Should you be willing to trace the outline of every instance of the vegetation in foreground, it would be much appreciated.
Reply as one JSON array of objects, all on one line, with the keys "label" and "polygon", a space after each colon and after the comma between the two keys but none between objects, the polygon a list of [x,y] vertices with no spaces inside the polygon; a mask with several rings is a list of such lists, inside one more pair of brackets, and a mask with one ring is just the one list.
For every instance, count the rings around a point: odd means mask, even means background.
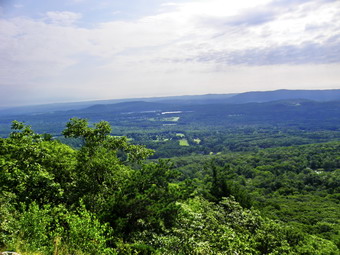
[{"label": "vegetation in foreground", "polygon": [[[291,183],[288,190],[284,189],[285,181],[290,181],[290,172],[295,171],[304,178],[304,172],[294,165],[287,171],[267,161],[270,157],[276,162],[281,154],[276,155],[274,151],[238,159],[221,162],[205,164],[202,171],[191,171],[192,176],[187,177],[189,164],[182,164],[182,168],[175,169],[172,163],[164,160],[148,163],[143,161],[154,152],[139,145],[131,145],[125,137],[114,137],[110,135],[111,129],[107,122],[99,122],[91,128],[85,119],[71,119],[63,133],[67,137],[82,139],[82,146],[76,150],[46,135],[39,135],[33,132],[30,127],[18,122],[13,122],[13,131],[8,138],[0,138],[0,244],[3,250],[11,250],[26,254],[321,254],[339,254],[339,235],[336,228],[332,228],[332,223],[319,225],[320,232],[312,233],[298,224],[291,224],[283,217],[270,215],[268,201],[259,201],[262,193],[266,199],[272,194],[274,199],[280,200],[292,195],[298,195],[305,190],[308,196],[308,184],[312,190],[316,186],[314,195],[319,191],[334,202],[335,210],[339,209],[339,181],[337,165],[331,165],[326,170],[333,176],[328,180],[328,174],[313,175],[310,171],[306,174],[310,179],[304,183]],[[267,179],[271,185],[275,180],[275,174],[281,172],[287,175],[276,187],[265,187]],[[260,202],[266,202],[264,212],[254,209]],[[324,188],[324,178],[334,186]],[[313,167],[324,163],[323,156]],[[329,149],[330,156],[338,148]],[[319,234],[323,232],[332,233],[328,236]],[[275,194],[283,195],[276,198]],[[247,193],[252,193],[253,198]],[[321,182],[319,186],[314,185]]]}]

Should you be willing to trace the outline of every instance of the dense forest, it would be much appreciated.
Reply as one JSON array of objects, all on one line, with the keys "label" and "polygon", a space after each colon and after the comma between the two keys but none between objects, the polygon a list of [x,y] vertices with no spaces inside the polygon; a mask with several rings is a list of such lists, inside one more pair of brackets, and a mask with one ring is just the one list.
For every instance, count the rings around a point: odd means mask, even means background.
[{"label": "dense forest", "polygon": [[340,91],[282,91],[252,92],[235,95],[208,95],[145,99],[144,101],[122,100],[25,107],[0,111],[0,251],[13,251],[22,255],[111,254],[274,254],[335,255],[340,254],[340,106]]},{"label": "dense forest", "polygon": [[[339,134],[337,130],[300,130],[289,127],[277,128],[241,126],[222,130],[192,129],[174,129],[139,131],[125,129],[131,138],[116,135],[108,122],[89,123],[86,119],[72,118],[62,133],[64,138],[48,134],[37,134],[26,124],[16,121],[12,122],[12,131],[8,136],[0,139],[0,246],[3,251],[15,251],[21,254],[318,254],[339,254],[340,242],[339,214],[340,210],[340,150]],[[153,147],[155,151],[145,147],[146,140]]]}]

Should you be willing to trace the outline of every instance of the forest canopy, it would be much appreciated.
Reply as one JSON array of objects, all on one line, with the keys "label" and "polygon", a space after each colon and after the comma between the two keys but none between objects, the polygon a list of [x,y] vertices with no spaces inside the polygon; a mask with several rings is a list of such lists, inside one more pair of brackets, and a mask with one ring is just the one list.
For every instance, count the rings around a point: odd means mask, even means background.
[{"label": "forest canopy", "polygon": [[[6,138],[0,138],[0,248],[25,254],[321,254],[339,254],[340,241],[338,224],[340,159],[336,154],[340,146],[338,142],[321,146],[307,145],[303,147],[296,146],[283,149],[269,149],[254,153],[222,155],[213,159],[201,156],[152,161],[146,159],[155,152],[140,145],[130,143],[126,137],[112,137],[110,123],[102,121],[90,126],[86,119],[73,118],[67,124],[63,134],[67,138],[76,138],[80,143],[79,148],[75,149],[55,139],[51,135],[35,133],[30,126],[14,120],[11,134]],[[293,223],[289,221],[289,210],[285,205],[297,205],[292,200],[306,199],[309,195],[312,206],[320,202],[322,196],[329,204],[328,209],[333,211],[334,218],[312,222],[297,213]],[[305,208],[307,218],[311,217],[309,208]],[[316,149],[321,156],[317,157]]]}]

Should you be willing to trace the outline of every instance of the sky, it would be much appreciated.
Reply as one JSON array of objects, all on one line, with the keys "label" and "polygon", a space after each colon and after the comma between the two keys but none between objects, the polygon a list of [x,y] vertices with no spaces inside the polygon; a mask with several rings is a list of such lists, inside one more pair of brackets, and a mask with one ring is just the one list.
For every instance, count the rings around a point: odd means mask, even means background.
[{"label": "sky", "polygon": [[126,0],[0,0],[0,107],[35,104],[82,101],[86,100],[186,95],[238,93],[248,91],[260,91],[282,89],[340,89],[340,0]]}]

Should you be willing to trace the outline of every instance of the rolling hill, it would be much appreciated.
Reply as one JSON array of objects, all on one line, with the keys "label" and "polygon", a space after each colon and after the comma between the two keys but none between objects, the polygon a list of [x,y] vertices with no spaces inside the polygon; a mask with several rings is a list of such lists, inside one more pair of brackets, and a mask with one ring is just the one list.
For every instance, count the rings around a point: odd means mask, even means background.
[{"label": "rolling hill", "polygon": [[64,103],[24,106],[0,109],[0,116],[8,116],[21,115],[34,114],[51,113],[59,111],[65,111],[85,109],[95,105],[106,105],[139,101],[154,103],[158,103],[184,106],[185,105],[198,105],[221,104],[240,104],[256,102],[258,103],[282,100],[302,99],[323,102],[340,100],[340,89],[335,90],[285,90],[248,92],[237,94],[212,94],[202,95],[180,96],[164,97],[142,98],[117,99]]}]

